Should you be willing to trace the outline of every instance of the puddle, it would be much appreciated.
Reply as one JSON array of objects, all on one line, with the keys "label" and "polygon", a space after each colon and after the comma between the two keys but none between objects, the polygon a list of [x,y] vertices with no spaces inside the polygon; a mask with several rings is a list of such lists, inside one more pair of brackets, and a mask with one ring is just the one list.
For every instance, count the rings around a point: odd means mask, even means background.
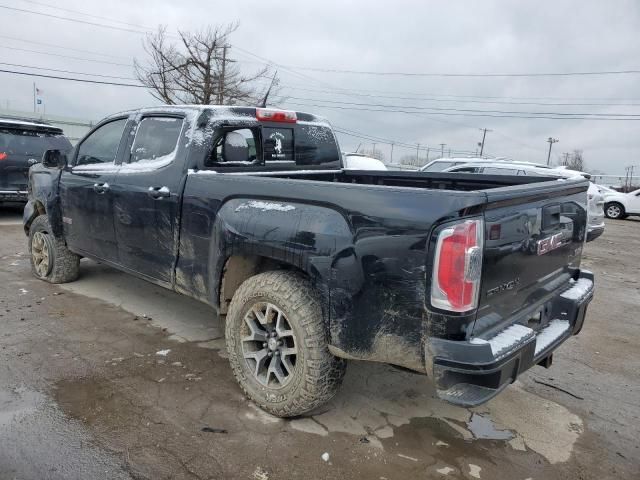
[{"label": "puddle", "polygon": [[505,440],[510,440],[515,436],[511,431],[507,430],[498,429],[490,418],[477,413],[472,413],[471,420],[467,423],[467,427],[476,439]]}]

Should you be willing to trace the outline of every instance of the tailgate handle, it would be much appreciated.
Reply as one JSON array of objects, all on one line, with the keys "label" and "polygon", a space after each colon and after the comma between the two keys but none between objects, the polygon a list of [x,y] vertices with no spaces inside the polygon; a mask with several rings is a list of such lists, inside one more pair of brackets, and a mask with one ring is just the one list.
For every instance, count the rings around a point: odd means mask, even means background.
[{"label": "tailgate handle", "polygon": [[549,228],[560,224],[560,216],[561,208],[559,204],[547,206],[542,209],[542,230],[546,230]]}]

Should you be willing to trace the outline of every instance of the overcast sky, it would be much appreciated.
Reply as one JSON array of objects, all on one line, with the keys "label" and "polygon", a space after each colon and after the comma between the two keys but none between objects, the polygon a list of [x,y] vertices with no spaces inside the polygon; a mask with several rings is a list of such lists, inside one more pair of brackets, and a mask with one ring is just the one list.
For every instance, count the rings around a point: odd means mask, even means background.
[{"label": "overcast sky", "polygon": [[[514,73],[640,70],[640,3],[636,0],[611,2],[595,1],[514,2],[508,1],[409,2],[285,1],[247,1],[146,0],[130,1],[50,0],[1,0],[0,5],[136,30],[140,27],[82,15],[71,10],[153,29],[163,23],[171,30],[197,30],[210,24],[240,21],[240,28],[231,36],[232,56],[246,72],[261,68],[251,53],[288,67],[279,69],[284,95],[289,96],[289,108],[319,113],[341,128],[406,143],[426,145],[436,149],[474,150],[482,135],[478,128],[489,128],[485,150],[488,154],[546,163],[549,135],[558,139],[551,157],[582,148],[588,168],[623,175],[625,165],[640,165],[640,121],[563,120],[483,117],[465,112],[426,110],[432,108],[529,112],[640,114],[640,74],[549,77],[433,77],[349,74],[310,71],[302,67],[385,72],[452,73]],[[145,35],[0,8],[0,68],[36,72],[12,64],[133,78],[132,59],[145,59],[141,44]],[[0,103],[13,109],[32,110],[32,81],[43,90],[47,113],[96,120],[115,111],[158,103],[144,89],[86,84],[0,73]],[[354,150],[361,143],[369,149],[372,142],[339,134],[342,150]],[[410,113],[367,110],[406,110],[406,105],[425,109]],[[394,160],[411,151],[395,147]],[[538,105],[542,103],[584,103],[600,105]],[[391,146],[378,144],[389,158]],[[112,81],[134,83],[129,78]],[[354,106],[347,103],[376,104]]]}]

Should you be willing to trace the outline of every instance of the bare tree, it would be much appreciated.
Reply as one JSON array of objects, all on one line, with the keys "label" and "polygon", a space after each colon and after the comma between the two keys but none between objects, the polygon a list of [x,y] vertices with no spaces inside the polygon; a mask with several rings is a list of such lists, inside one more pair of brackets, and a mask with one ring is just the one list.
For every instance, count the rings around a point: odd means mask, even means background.
[{"label": "bare tree", "polygon": [[[266,106],[267,101],[277,94],[278,79],[277,72],[273,72],[270,66],[266,66],[258,71],[248,75],[241,72],[236,62],[229,57],[230,50],[229,37],[238,27],[237,22],[224,26],[211,26],[201,32],[187,32],[179,31],[176,42],[169,41],[166,27],[161,26],[156,33],[149,35],[142,44],[149,57],[145,64],[134,59],[135,72],[140,82],[147,87],[155,98],[169,104],[211,104],[230,105],[245,104]],[[259,84],[264,79],[267,83]]]},{"label": "bare tree", "polygon": [[567,167],[568,169],[580,171],[585,171],[586,167],[583,156],[583,151],[578,149],[574,149],[572,153],[566,153],[561,156],[559,161],[559,165]]},{"label": "bare tree", "polygon": [[380,150],[375,148],[371,149],[364,149],[359,153],[361,153],[369,157],[382,161],[384,161],[385,157],[384,153]]}]

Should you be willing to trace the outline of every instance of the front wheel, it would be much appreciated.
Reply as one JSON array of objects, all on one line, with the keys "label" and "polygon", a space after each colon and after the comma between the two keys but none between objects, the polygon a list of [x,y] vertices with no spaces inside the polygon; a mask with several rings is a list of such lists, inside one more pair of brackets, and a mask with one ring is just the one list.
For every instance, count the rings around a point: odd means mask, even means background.
[{"label": "front wheel", "polygon": [[35,218],[30,226],[29,233],[29,249],[32,271],[33,275],[40,279],[53,283],[65,283],[73,281],[78,277],[80,257],[68,250],[63,240],[55,237],[52,233],[48,219],[46,215],[42,215]]},{"label": "front wheel", "polygon": [[608,218],[615,219],[620,219],[625,218],[625,211],[623,205],[616,202],[612,202],[605,205],[605,214]]},{"label": "front wheel", "polygon": [[327,333],[318,296],[308,280],[300,275],[285,271],[271,271],[254,276],[245,281],[234,294],[226,319],[226,344],[234,375],[247,396],[267,412],[280,417],[296,416],[310,411],[326,402],[334,396],[342,382],[346,366],[344,360],[334,357],[328,350]]}]

